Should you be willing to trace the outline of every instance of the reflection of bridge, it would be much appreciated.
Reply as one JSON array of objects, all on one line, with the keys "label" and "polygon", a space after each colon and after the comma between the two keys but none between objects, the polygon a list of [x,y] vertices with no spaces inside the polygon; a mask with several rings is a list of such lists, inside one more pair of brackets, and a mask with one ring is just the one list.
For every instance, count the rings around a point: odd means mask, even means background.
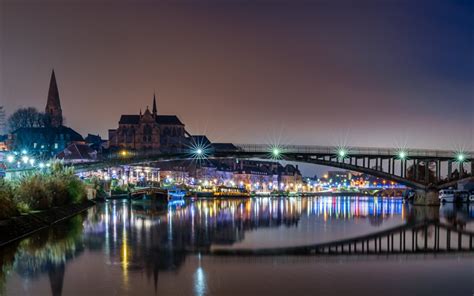
[{"label": "reflection of bridge", "polygon": [[461,230],[455,228],[438,222],[429,222],[415,225],[404,225],[367,235],[331,242],[305,246],[275,248],[259,249],[215,249],[208,252],[212,255],[245,255],[250,256],[283,255],[291,255],[332,254],[336,255],[345,254],[389,254],[412,253],[430,253],[463,252],[474,251],[473,242],[474,233]]},{"label": "reflection of bridge", "polygon": [[[196,155],[196,151],[189,150],[171,154],[161,154],[151,153],[131,154],[124,157],[119,155],[100,162],[76,165],[79,170],[85,170],[123,164],[144,163],[161,160],[201,158],[205,156],[209,158],[269,158],[309,163],[345,169],[365,173],[417,189],[426,190],[432,185],[438,189],[455,185],[458,180],[469,176],[468,171],[473,175],[474,169],[473,152],[455,153],[451,151],[444,151],[420,149],[397,149],[348,147],[344,148],[317,146],[293,146],[271,147],[267,145],[237,145],[230,149],[210,149],[201,155]],[[453,175],[454,164],[458,166],[454,169],[458,174],[454,180],[450,179]],[[429,172],[425,167],[433,168],[433,172]],[[201,154],[201,148],[196,148]]]}]

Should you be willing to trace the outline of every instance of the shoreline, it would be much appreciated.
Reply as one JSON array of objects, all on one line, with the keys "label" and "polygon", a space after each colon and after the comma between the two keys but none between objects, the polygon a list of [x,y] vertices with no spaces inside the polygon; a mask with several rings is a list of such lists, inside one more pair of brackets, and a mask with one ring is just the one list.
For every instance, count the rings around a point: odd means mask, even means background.
[{"label": "shoreline", "polygon": [[51,226],[52,225],[74,216],[88,209],[96,204],[93,200],[88,200],[79,204],[72,204],[61,207],[57,207],[42,211],[14,217],[0,221],[0,248],[5,246],[13,242],[28,236],[36,232]]}]

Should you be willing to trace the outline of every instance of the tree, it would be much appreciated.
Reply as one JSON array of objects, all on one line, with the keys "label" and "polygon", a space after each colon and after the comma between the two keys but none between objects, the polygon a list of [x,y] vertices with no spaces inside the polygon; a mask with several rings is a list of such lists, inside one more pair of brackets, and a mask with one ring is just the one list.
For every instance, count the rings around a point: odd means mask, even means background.
[{"label": "tree", "polygon": [[0,133],[1,135],[4,131],[5,129],[5,110],[3,106],[0,106]]},{"label": "tree", "polygon": [[8,122],[8,127],[11,133],[12,132],[20,128],[44,127],[46,126],[48,121],[47,116],[43,113],[39,112],[36,108],[30,107],[25,108],[21,108],[16,111],[9,117]]}]

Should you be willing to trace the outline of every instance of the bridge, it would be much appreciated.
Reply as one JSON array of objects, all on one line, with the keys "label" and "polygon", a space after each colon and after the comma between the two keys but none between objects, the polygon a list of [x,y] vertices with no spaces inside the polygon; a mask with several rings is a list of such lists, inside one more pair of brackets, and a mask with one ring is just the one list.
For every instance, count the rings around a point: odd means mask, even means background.
[{"label": "bridge", "polygon": [[473,177],[474,168],[473,151],[457,152],[442,150],[377,148],[363,147],[348,147],[297,145],[284,146],[257,144],[234,144],[227,148],[215,149],[211,146],[205,147],[194,146],[193,148],[178,150],[173,153],[141,152],[123,151],[110,155],[106,158],[96,162],[84,163],[74,165],[77,171],[87,171],[106,167],[135,164],[140,165],[145,165],[155,161],[189,159],[197,160],[234,158],[239,159],[252,159],[250,158],[281,160],[315,164],[344,169],[364,173],[398,183],[423,192],[434,191],[456,185],[459,180]]},{"label": "bridge", "polygon": [[[456,153],[452,151],[420,149],[400,149],[357,147],[311,146],[296,145],[290,146],[278,146],[243,144],[234,145],[232,149],[211,149],[199,148],[184,150],[173,153],[165,153],[161,154],[150,152],[134,153],[130,152],[126,155],[118,153],[98,162],[79,164],[75,168],[80,171],[89,170],[109,166],[114,166],[128,164],[143,164],[163,160],[190,159],[202,160],[206,158],[213,159],[222,159],[226,158],[247,159],[252,158],[282,160],[315,164],[344,169],[368,174],[405,185],[412,188],[426,191],[431,188],[437,190],[455,185],[460,179],[472,177],[474,170],[473,152]],[[457,172],[458,176],[453,178],[453,172]],[[431,169],[423,169],[427,166]]]},{"label": "bridge", "polygon": [[257,256],[300,255],[335,255],[390,254],[439,253],[458,252],[470,252],[474,251],[474,232],[465,231],[446,224],[439,223],[439,221],[426,221],[420,223],[403,225],[371,234],[337,241],[304,246],[272,248],[252,249],[221,249],[217,248],[206,251],[209,255],[230,256]]}]

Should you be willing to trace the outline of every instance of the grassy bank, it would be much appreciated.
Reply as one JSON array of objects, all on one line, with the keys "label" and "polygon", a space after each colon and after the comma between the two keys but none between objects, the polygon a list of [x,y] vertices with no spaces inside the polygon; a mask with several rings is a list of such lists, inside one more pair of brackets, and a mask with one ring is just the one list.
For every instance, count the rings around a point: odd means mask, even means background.
[{"label": "grassy bank", "polygon": [[19,179],[14,181],[0,180],[0,220],[6,219],[23,214],[49,209],[53,207],[59,207],[72,204],[77,204],[87,200],[86,188],[84,183],[74,174],[73,168],[63,166],[62,162],[55,162],[48,171],[37,172],[26,174]]}]

